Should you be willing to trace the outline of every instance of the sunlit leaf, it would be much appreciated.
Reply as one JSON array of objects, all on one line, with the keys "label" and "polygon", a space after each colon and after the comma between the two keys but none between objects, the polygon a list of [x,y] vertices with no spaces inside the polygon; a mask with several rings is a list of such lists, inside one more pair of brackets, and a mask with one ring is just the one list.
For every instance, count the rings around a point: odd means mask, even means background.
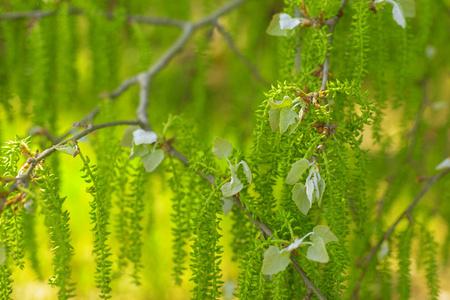
[{"label": "sunlit leaf", "polygon": [[147,172],[151,172],[161,163],[164,158],[164,151],[161,149],[159,149],[141,157],[142,162]]},{"label": "sunlit leaf", "polygon": [[381,245],[377,253],[377,257],[379,261],[383,260],[387,255],[389,252],[389,243],[385,240],[384,240]]},{"label": "sunlit leaf", "polygon": [[287,247],[281,250],[280,253],[287,252],[291,252],[301,246],[309,244],[310,243],[303,243],[303,241],[306,237],[306,236],[299,239],[295,239],[293,243],[292,243]]},{"label": "sunlit leaf", "polygon": [[285,13],[281,13],[279,16],[280,29],[283,30],[287,29],[290,30],[291,30],[300,24],[301,24],[301,20],[298,18],[293,18],[289,15]]},{"label": "sunlit leaf", "polygon": [[220,137],[216,137],[214,140],[214,148],[212,151],[214,154],[218,159],[222,159],[231,154],[232,150],[232,144],[225,139]]},{"label": "sunlit leaf", "polygon": [[232,183],[231,181],[224,184],[221,188],[222,193],[224,197],[230,197],[236,194],[240,191],[242,190],[243,186],[242,182],[236,177]]},{"label": "sunlit leaf", "polygon": [[306,194],[306,190],[305,186],[301,183],[296,183],[298,184],[295,184],[292,190],[292,198],[295,203],[301,212],[306,216],[311,206],[311,203],[308,198]]},{"label": "sunlit leaf", "polygon": [[275,36],[287,36],[287,30],[285,29],[286,30],[281,29],[280,24],[280,14],[277,14],[273,15],[272,19],[266,31],[267,33],[267,34]]},{"label": "sunlit leaf", "polygon": [[263,264],[262,269],[262,273],[265,275],[272,275],[277,273],[286,269],[290,262],[290,252],[280,252],[279,248],[275,246],[270,246],[264,254]]},{"label": "sunlit leaf", "polygon": [[250,185],[252,182],[252,174],[250,169],[246,162],[242,160],[239,164],[239,165],[243,164],[242,165],[244,169],[244,173],[246,177],[249,182]]},{"label": "sunlit leaf", "polygon": [[288,174],[285,181],[286,183],[292,185],[296,183],[301,177],[308,167],[309,166],[309,162],[307,159],[303,158],[294,163],[291,168],[291,169]]},{"label": "sunlit leaf", "polygon": [[157,134],[151,131],[146,131],[142,129],[138,129],[133,132],[133,138],[135,145],[147,144],[151,144],[157,141]]},{"label": "sunlit leaf", "polygon": [[326,244],[330,242],[337,242],[339,241],[337,237],[331,232],[328,226],[322,225],[318,225],[313,228],[314,235],[310,237],[312,238],[310,239],[314,239],[317,237],[321,237],[325,245]]},{"label": "sunlit leaf", "polygon": [[79,149],[77,144],[78,143],[72,140],[69,140],[69,141],[62,145],[55,145],[54,148],[59,151],[69,155],[71,155],[74,157],[79,153]]},{"label": "sunlit leaf", "polygon": [[447,158],[445,159],[434,169],[439,170],[450,168],[450,158]]},{"label": "sunlit leaf", "polygon": [[228,197],[223,197],[220,199],[222,199],[224,203],[222,205],[222,210],[225,216],[227,216],[231,210],[234,205],[233,201]]},{"label": "sunlit leaf", "polygon": [[279,101],[270,101],[269,104],[270,105],[272,109],[279,109],[291,106],[293,101],[289,96],[284,96],[283,100]]},{"label": "sunlit leaf", "polygon": [[290,109],[290,107],[285,107],[281,109],[280,116],[280,133],[283,134],[288,128],[291,124],[295,123],[297,115],[297,114]]},{"label": "sunlit leaf", "polygon": [[121,145],[124,147],[132,147],[133,136],[133,132],[140,128],[138,127],[140,126],[131,126],[127,127],[123,136],[122,135]]},{"label": "sunlit leaf", "polygon": [[3,244],[4,243],[0,241],[0,265],[2,265],[6,260],[7,256],[6,249]]},{"label": "sunlit leaf", "polygon": [[314,245],[309,247],[307,251],[307,258],[311,260],[323,263],[325,263],[329,261],[329,257],[325,246],[324,240],[320,237],[316,237],[313,241]]},{"label": "sunlit leaf", "polygon": [[276,132],[279,131],[280,115],[281,110],[279,109],[270,109],[269,112],[269,120],[272,131]]}]

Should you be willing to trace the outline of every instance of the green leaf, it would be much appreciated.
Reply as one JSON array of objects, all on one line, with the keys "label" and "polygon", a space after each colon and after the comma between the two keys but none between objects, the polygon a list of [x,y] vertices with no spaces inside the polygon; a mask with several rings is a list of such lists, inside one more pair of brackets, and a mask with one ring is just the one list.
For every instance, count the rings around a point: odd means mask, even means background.
[{"label": "green leaf", "polygon": [[323,178],[320,178],[318,181],[319,194],[318,203],[319,208],[321,205],[324,192],[325,188],[325,182]]},{"label": "green leaf", "polygon": [[148,154],[151,150],[151,146],[149,144],[135,145],[133,141],[133,143],[131,151],[131,153],[128,159],[130,160],[135,158],[137,157],[141,157]]},{"label": "green leaf", "polygon": [[297,18],[293,18],[289,15],[285,13],[281,13],[279,16],[279,22],[281,31],[282,30],[291,30],[298,26],[300,23],[301,25],[303,19]]},{"label": "green leaf", "polygon": [[265,275],[272,275],[277,273],[286,269],[290,262],[290,251],[281,252],[277,246],[270,246],[264,254],[263,264],[262,269],[262,273]]},{"label": "green leaf", "polygon": [[133,132],[140,128],[138,127],[140,126],[131,126],[127,127],[121,141],[121,145],[124,147],[130,147],[130,148],[134,145],[132,144],[133,138]]},{"label": "green leaf", "polygon": [[327,244],[329,242],[337,242],[339,241],[337,237],[331,232],[328,226],[322,225],[318,225],[313,228],[314,235],[311,236],[311,239],[314,240],[318,237],[320,237],[324,243],[325,244]]},{"label": "green leaf", "polygon": [[311,179],[310,179],[306,181],[306,193],[309,200],[311,204],[312,205],[315,199],[314,198],[314,189],[315,189],[313,180]]},{"label": "green leaf", "polygon": [[325,263],[329,261],[329,257],[325,246],[324,240],[320,237],[316,237],[313,241],[314,245],[309,247],[307,251],[307,258],[311,260],[323,263]]},{"label": "green leaf", "polygon": [[224,197],[230,197],[236,194],[240,191],[242,190],[243,186],[242,182],[236,177],[234,180],[226,183],[221,187],[222,193]]},{"label": "green leaf", "polygon": [[291,106],[293,101],[289,96],[284,96],[283,100],[279,101],[270,101],[269,104],[270,105],[272,109],[279,109]]},{"label": "green leaf", "polygon": [[405,29],[406,25],[405,17],[415,17],[415,8],[414,1],[412,0],[396,0],[398,1],[390,0],[377,0],[373,3],[387,2],[393,5],[393,7],[392,12],[394,21],[399,25]]},{"label": "green leaf", "polygon": [[133,132],[133,138],[135,145],[147,144],[151,144],[156,142],[157,140],[157,134],[151,131],[146,131],[142,129],[138,129]]},{"label": "green leaf", "polygon": [[276,14],[274,15],[273,15],[272,19],[266,31],[267,33],[267,34],[275,36],[287,36],[287,30],[285,29],[286,30],[281,29],[280,24],[280,15],[282,14]]},{"label": "green leaf", "polygon": [[281,109],[280,116],[280,133],[282,134],[287,130],[290,125],[296,122],[296,120],[297,114],[290,109],[290,107],[285,107]]},{"label": "green leaf", "polygon": [[225,139],[220,137],[216,137],[214,140],[214,148],[212,151],[214,154],[218,159],[222,159],[231,154],[232,150],[232,144]]},{"label": "green leaf", "polygon": [[309,165],[309,161],[304,158],[297,161],[292,165],[291,169],[288,174],[285,181],[288,184],[292,185],[296,183],[301,177],[308,167]]},{"label": "green leaf", "polygon": [[389,243],[385,240],[384,240],[381,245],[377,253],[377,257],[379,261],[383,260],[389,252]]},{"label": "green leaf", "polygon": [[161,149],[159,149],[141,157],[141,160],[147,172],[151,172],[161,163],[164,158],[164,151]]},{"label": "green leaf", "polygon": [[242,164],[242,165],[244,169],[244,173],[246,177],[249,182],[250,185],[252,182],[252,176],[251,171],[249,167],[246,162],[242,160],[238,165],[238,166]]},{"label": "green leaf", "polygon": [[220,198],[222,199],[224,203],[222,205],[222,210],[225,216],[229,215],[228,214],[231,210],[234,204],[232,200],[228,197],[224,197]]},{"label": "green leaf", "polygon": [[6,249],[3,244],[4,243],[0,241],[0,265],[2,265],[6,260],[7,256]]},{"label": "green leaf", "polygon": [[306,190],[305,186],[301,183],[296,183],[298,184],[295,184],[292,190],[292,198],[295,203],[301,212],[306,216],[308,212],[311,207],[311,204],[306,194]]},{"label": "green leaf", "polygon": [[79,153],[79,149],[76,141],[70,140],[68,140],[65,144],[61,145],[55,145],[54,148],[59,151],[69,155],[71,155],[74,157]]},{"label": "green leaf", "polygon": [[441,170],[445,169],[450,168],[450,158],[447,158],[443,160],[435,169],[437,170]]},{"label": "green leaf", "polygon": [[270,109],[269,112],[269,120],[271,127],[272,131],[276,132],[279,131],[280,115],[281,110],[279,109]]},{"label": "green leaf", "polygon": [[309,235],[306,235],[300,239],[295,239],[293,243],[292,243],[287,247],[281,250],[280,253],[286,252],[290,252],[289,253],[301,246],[303,246],[311,243],[307,242],[309,243],[303,243],[303,240]]}]

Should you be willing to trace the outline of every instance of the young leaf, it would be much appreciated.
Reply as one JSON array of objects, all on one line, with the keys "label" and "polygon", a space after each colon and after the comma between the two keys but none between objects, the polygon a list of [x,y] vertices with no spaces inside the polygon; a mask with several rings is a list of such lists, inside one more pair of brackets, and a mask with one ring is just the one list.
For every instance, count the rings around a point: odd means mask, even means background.
[{"label": "young leaf", "polygon": [[414,1],[412,0],[396,0],[398,1],[390,0],[377,0],[373,3],[379,3],[385,1],[392,4],[393,6],[392,12],[394,20],[394,21],[402,27],[405,28],[406,24],[405,17],[413,17],[415,16],[415,12]]},{"label": "young leaf", "polygon": [[301,212],[306,216],[311,206],[311,204],[306,194],[306,190],[305,186],[301,183],[296,183],[298,184],[295,184],[292,190],[292,198],[295,203]]},{"label": "young leaf", "polygon": [[279,101],[270,101],[269,103],[272,109],[279,109],[291,106],[293,101],[289,96],[284,96],[283,100]]},{"label": "young leaf", "polygon": [[214,140],[214,148],[212,151],[214,154],[218,159],[222,159],[231,154],[232,150],[232,144],[225,139],[224,139],[220,137],[216,137]]},{"label": "young leaf", "polygon": [[291,169],[288,174],[285,181],[288,184],[292,185],[296,183],[300,178],[308,167],[309,165],[309,161],[304,158],[297,161],[292,165]]},{"label": "young leaf", "polygon": [[242,165],[244,169],[244,173],[247,178],[247,179],[249,182],[250,185],[252,182],[252,176],[251,171],[249,167],[246,162],[242,160],[238,165],[238,166],[242,164]]},{"label": "young leaf", "polygon": [[445,159],[434,169],[439,170],[450,168],[450,158],[447,158]]},{"label": "young leaf", "polygon": [[234,204],[230,198],[228,197],[222,197],[221,199],[225,202],[222,205],[222,210],[225,216],[229,215],[228,214],[231,210]]},{"label": "young leaf", "polygon": [[265,275],[272,275],[277,273],[286,269],[290,262],[290,251],[281,252],[277,246],[270,246],[264,254],[263,264],[262,269],[262,273]]},{"label": "young leaf", "polygon": [[314,261],[325,263],[329,261],[329,257],[326,249],[325,246],[324,240],[320,237],[316,237],[313,241],[314,245],[309,247],[307,251],[307,258]]},{"label": "young leaf", "polygon": [[301,246],[304,245],[303,241],[307,236],[307,235],[299,239],[295,239],[293,243],[292,243],[287,247],[281,250],[280,253],[286,252],[290,252],[289,253]]},{"label": "young leaf", "polygon": [[279,131],[280,115],[281,110],[279,109],[270,109],[269,112],[269,120],[271,127],[272,131],[276,132]]},{"label": "young leaf", "polygon": [[284,30],[286,29],[291,30],[300,24],[301,24],[301,19],[297,18],[293,18],[289,15],[285,13],[281,13],[279,16],[279,21],[280,27],[283,31]]},{"label": "young leaf", "polygon": [[314,183],[312,179],[310,179],[306,181],[306,193],[311,205],[311,207],[314,201],[313,197],[314,189]]},{"label": "young leaf", "polygon": [[159,149],[141,157],[141,160],[147,172],[151,172],[161,163],[164,158],[164,151],[161,149]]},{"label": "young leaf", "polygon": [[313,240],[319,237],[323,240],[324,244],[327,244],[329,242],[337,242],[339,241],[337,237],[330,231],[329,227],[328,227],[324,225],[318,225],[313,228],[314,235],[311,236],[312,241]]},{"label": "young leaf", "polygon": [[72,140],[69,140],[69,141],[62,145],[55,145],[54,148],[59,151],[63,152],[63,153],[71,155],[74,157],[79,153],[77,142]]},{"label": "young leaf", "polygon": [[234,180],[226,183],[221,187],[222,193],[224,197],[230,197],[236,194],[240,191],[242,190],[243,186],[242,182],[236,177]]},{"label": "young leaf", "polygon": [[0,241],[0,265],[2,265],[6,260],[7,256],[6,252],[6,248],[4,247],[3,242]]},{"label": "young leaf", "polygon": [[323,178],[320,178],[318,181],[318,189],[319,193],[318,204],[319,208],[321,205],[323,196],[325,188],[325,182]]},{"label": "young leaf", "polygon": [[138,146],[133,143],[131,151],[131,153],[128,159],[130,160],[135,158],[137,157],[141,157],[148,154],[151,150],[151,146],[149,144],[145,144],[139,145]]},{"label": "young leaf", "polygon": [[133,132],[140,128],[138,127],[140,126],[133,125],[135,126],[131,126],[127,127],[121,141],[121,145],[124,147],[130,147],[130,148],[134,145],[132,144],[133,138]]},{"label": "young leaf", "polygon": [[281,109],[280,116],[280,133],[283,134],[288,128],[291,124],[295,123],[297,115],[297,114],[290,109],[290,107],[285,107]]},{"label": "young leaf", "polygon": [[273,15],[272,19],[266,31],[267,33],[267,34],[275,36],[287,36],[287,30],[285,29],[286,30],[281,29],[280,24],[280,14],[277,14]]},{"label": "young leaf", "polygon": [[387,241],[385,240],[384,240],[381,245],[380,248],[377,253],[377,257],[379,261],[383,260],[389,252],[389,245]]},{"label": "young leaf", "polygon": [[133,132],[133,138],[135,145],[147,144],[151,144],[157,141],[157,134],[151,131],[146,131],[142,129],[138,129]]}]

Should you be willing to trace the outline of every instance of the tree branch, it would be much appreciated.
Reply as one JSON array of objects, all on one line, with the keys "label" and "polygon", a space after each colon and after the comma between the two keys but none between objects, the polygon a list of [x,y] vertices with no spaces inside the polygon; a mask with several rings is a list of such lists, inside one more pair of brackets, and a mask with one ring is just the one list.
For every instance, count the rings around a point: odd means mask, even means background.
[{"label": "tree branch", "polygon": [[[19,185],[23,185],[26,186],[34,169],[38,163],[49,156],[57,150],[54,146],[60,146],[66,144],[70,140],[76,141],[94,131],[103,128],[116,126],[123,125],[137,125],[140,123],[137,121],[113,121],[115,122],[110,122],[91,126],[91,127],[75,135],[71,138],[63,141],[47,149],[42,152],[35,158],[29,158],[26,162],[30,165],[26,172],[22,175],[17,177],[14,184],[8,189],[10,193],[16,190]],[[5,203],[1,203],[1,209]]]},{"label": "tree branch", "polygon": [[412,202],[395,221],[388,229],[376,245],[372,249],[368,256],[366,258],[366,262],[362,272],[352,294],[352,299],[358,299],[359,295],[359,291],[362,281],[364,277],[367,272],[369,266],[372,259],[381,246],[383,242],[389,238],[393,232],[395,228],[399,223],[402,219],[410,215],[412,211],[424,195],[437,181],[450,172],[450,169],[446,169],[446,170],[431,178],[428,183],[421,191]]},{"label": "tree branch", "polygon": [[254,64],[253,64],[240,52],[229,33],[218,23],[216,23],[216,28],[218,29],[219,33],[221,33],[228,45],[231,49],[242,62],[252,73],[254,77],[265,85],[270,86],[269,82],[264,79],[260,74],[256,68]]},{"label": "tree branch", "polygon": [[[233,202],[252,222],[257,229],[267,238],[268,238],[274,234],[273,230],[270,229],[270,227],[259,219],[254,217],[252,212],[248,212],[245,207],[237,196],[230,197]],[[307,275],[295,258],[293,253],[290,258],[296,271],[302,279],[306,287],[307,291],[311,291],[321,300],[326,300],[326,298],[320,290],[316,285]],[[171,154],[176,157],[184,164],[188,167],[191,165],[186,157],[171,146]],[[202,173],[197,173],[201,176],[207,180],[212,186],[216,186],[216,179],[212,174],[206,175]]]}]

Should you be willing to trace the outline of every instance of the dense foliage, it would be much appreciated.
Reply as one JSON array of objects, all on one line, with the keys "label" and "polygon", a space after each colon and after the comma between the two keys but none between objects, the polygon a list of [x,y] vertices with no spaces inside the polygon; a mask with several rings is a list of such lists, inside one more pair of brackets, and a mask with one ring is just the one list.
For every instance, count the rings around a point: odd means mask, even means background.
[{"label": "dense foliage", "polygon": [[0,299],[38,299],[37,289],[44,291],[43,299],[130,297],[134,299],[360,299],[436,299],[447,287],[450,252],[450,166],[448,98],[450,3],[445,0],[343,0],[227,1],[185,0],[173,5],[165,1],[31,1],[11,0],[0,3],[0,182]]}]

